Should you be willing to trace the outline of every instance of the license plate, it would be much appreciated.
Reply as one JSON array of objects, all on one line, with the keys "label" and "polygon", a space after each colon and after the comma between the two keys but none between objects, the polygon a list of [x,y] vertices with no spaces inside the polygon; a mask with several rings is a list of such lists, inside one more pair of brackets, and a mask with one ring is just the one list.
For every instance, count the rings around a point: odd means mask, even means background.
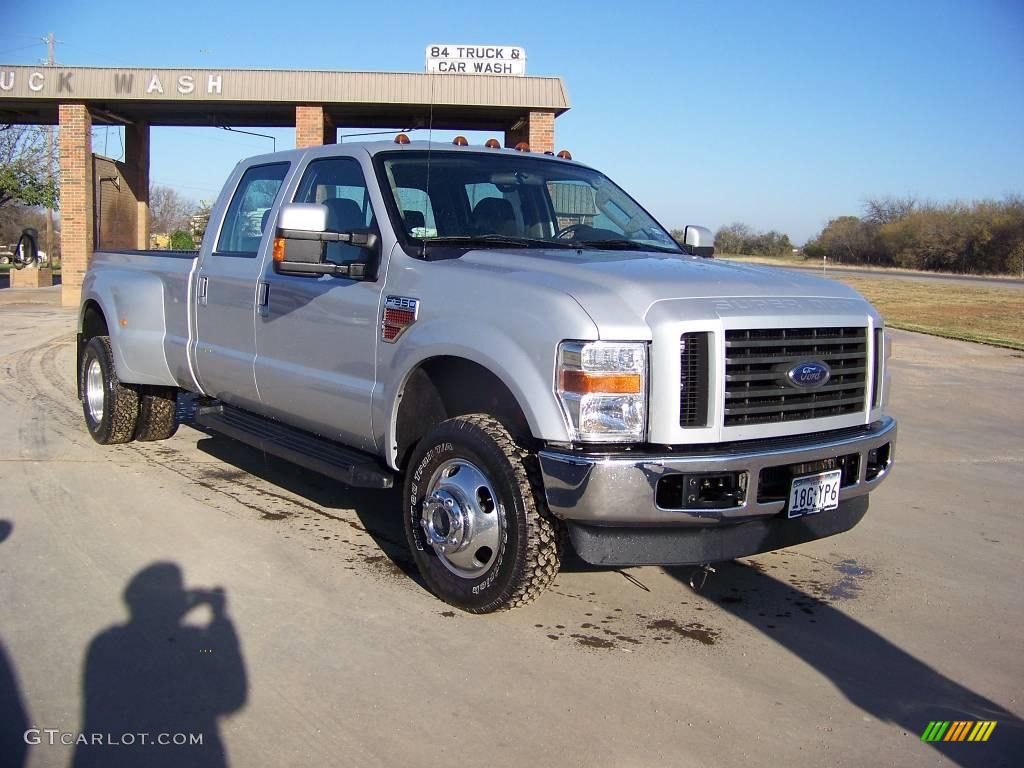
[{"label": "license plate", "polygon": [[842,470],[835,470],[818,474],[794,478],[791,485],[788,508],[788,514],[790,518],[817,513],[838,507]]}]

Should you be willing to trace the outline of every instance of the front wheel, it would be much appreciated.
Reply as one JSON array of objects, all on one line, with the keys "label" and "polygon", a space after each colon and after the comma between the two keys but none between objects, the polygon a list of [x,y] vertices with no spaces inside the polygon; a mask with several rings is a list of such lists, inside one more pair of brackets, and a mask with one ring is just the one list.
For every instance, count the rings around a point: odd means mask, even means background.
[{"label": "front wheel", "polygon": [[551,584],[559,569],[562,541],[560,526],[548,513],[539,483],[531,478],[530,462],[536,461],[529,451],[518,444],[500,422],[489,416],[478,414],[446,420],[426,435],[413,452],[405,480],[404,523],[407,539],[420,572],[430,589],[443,600],[470,613],[484,613],[521,606],[538,597]]}]

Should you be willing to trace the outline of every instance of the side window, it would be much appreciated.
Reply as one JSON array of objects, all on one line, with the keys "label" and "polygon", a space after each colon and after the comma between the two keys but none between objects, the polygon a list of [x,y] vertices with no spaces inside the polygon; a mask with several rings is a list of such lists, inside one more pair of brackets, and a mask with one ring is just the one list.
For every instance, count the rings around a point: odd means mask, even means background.
[{"label": "side window", "polygon": [[250,167],[244,174],[228,207],[215,251],[221,254],[248,257],[255,257],[274,202],[289,168],[288,162]]},{"label": "side window", "polygon": [[[304,174],[293,202],[322,204],[328,208],[328,230],[344,232],[376,230],[377,226],[366,183],[361,167],[355,159],[343,157],[317,159],[310,163]],[[369,256],[366,249],[342,243],[328,243],[326,257],[329,262],[339,263],[364,260]]]}]

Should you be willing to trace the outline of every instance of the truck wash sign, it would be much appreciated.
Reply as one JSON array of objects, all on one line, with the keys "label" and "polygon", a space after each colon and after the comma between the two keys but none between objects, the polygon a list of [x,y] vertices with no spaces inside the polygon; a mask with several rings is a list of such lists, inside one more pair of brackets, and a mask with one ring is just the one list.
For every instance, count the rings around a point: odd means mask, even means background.
[{"label": "truck wash sign", "polygon": [[454,74],[509,75],[525,76],[526,54],[524,48],[513,46],[433,44],[426,47],[426,71],[431,73]]},{"label": "truck wash sign", "polygon": [[[116,98],[152,98],[182,96],[218,97],[224,95],[225,79],[221,73],[209,71],[169,70],[154,71],[138,70],[80,70],[51,67],[32,68],[26,67],[0,68],[0,95],[24,97],[95,97],[97,89]],[[81,82],[84,77],[89,82]]]}]

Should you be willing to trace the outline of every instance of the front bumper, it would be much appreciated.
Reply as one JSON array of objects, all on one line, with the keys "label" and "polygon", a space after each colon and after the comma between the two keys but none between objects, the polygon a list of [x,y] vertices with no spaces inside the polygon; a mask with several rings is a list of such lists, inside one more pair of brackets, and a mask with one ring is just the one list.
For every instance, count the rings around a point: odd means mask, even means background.
[{"label": "front bumper", "polygon": [[[763,519],[777,515],[786,508],[786,498],[764,498],[760,484],[763,471],[856,455],[857,475],[840,489],[840,504],[868,493],[887,477],[892,466],[897,428],[895,420],[887,417],[851,434],[847,429],[840,433],[733,444],[729,446],[704,446],[685,453],[658,453],[622,452],[611,454],[588,454],[543,449],[539,455],[547,503],[552,513],[563,519],[593,526],[638,526],[707,527]],[[658,483],[672,474],[746,473],[746,487],[742,503],[725,508],[661,508],[656,501]],[[882,468],[869,466],[868,454],[873,451],[887,454]]]},{"label": "front bumper", "polygon": [[[704,448],[701,452],[645,454],[624,452],[610,455],[580,454],[544,449],[539,455],[547,503],[552,513],[566,521],[576,553],[587,562],[602,565],[682,565],[723,561],[789,546],[846,531],[858,523],[869,508],[867,494],[889,475],[895,454],[896,422],[888,416],[855,433],[813,436]],[[760,486],[763,469],[771,476],[844,456],[856,470],[840,490],[839,507],[819,514],[791,519],[784,514],[787,498],[766,498]],[[658,482],[674,474],[745,473],[745,489],[741,504],[720,509],[696,508],[665,509],[657,504]],[[870,464],[869,453],[877,460]]]}]

